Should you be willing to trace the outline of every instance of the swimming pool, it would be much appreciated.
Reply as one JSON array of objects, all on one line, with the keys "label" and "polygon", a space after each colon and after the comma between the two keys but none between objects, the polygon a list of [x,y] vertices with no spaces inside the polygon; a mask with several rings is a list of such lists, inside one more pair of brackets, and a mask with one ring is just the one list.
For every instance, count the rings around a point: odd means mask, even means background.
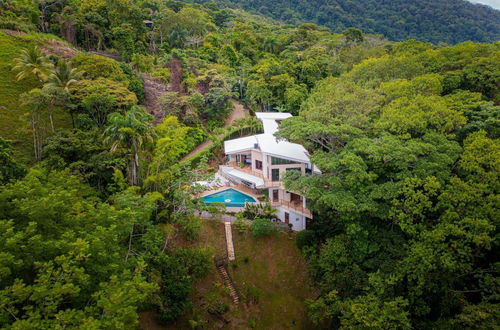
[{"label": "swimming pool", "polygon": [[223,203],[227,207],[245,207],[245,203],[253,203],[257,201],[254,198],[250,196],[231,188],[221,191],[202,197],[205,204],[219,203]]}]

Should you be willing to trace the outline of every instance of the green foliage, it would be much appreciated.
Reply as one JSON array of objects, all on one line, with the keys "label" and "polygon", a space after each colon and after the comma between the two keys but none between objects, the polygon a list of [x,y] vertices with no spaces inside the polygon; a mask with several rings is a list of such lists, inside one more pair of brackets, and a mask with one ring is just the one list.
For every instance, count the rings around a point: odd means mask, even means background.
[{"label": "green foliage", "polygon": [[116,171],[120,172],[126,170],[126,160],[111,153],[102,143],[102,139],[99,132],[95,130],[85,131],[76,130],[72,131],[60,130],[53,136],[46,140],[43,150],[43,156],[45,164],[48,167],[61,170],[68,167],[74,175],[78,176],[84,181],[95,188],[105,192],[109,189],[115,190],[119,187],[112,188],[111,186],[120,185],[115,179]]},{"label": "green foliage", "polygon": [[303,250],[304,248],[313,246],[315,243],[315,232],[311,230],[305,230],[298,232],[296,236],[296,244],[299,249],[299,250]]},{"label": "green foliage", "polygon": [[186,218],[179,220],[180,226],[181,224],[182,231],[186,238],[190,241],[195,241],[199,237],[199,233],[202,225],[201,220],[199,217],[189,217],[191,218]]},{"label": "green foliage", "polygon": [[120,66],[119,62],[112,59],[97,55],[92,55],[81,54],[74,56],[71,60],[72,65],[80,70],[84,72],[85,78],[93,80],[99,78],[105,78],[114,81],[119,82],[128,87],[128,82],[127,77]]},{"label": "green foliage", "polygon": [[139,168],[140,164],[139,159],[139,155],[147,146],[152,144],[156,133],[151,129],[152,116],[147,113],[142,107],[134,106],[123,115],[116,113],[109,116],[109,125],[105,130],[103,134],[105,138],[104,143],[110,147],[111,152],[116,152],[125,154],[129,161],[128,171],[129,183],[132,185],[137,185]]},{"label": "green foliage", "polygon": [[0,27],[3,29],[7,29],[27,32],[36,30],[36,27],[39,22],[40,11],[38,6],[33,1],[25,0],[12,0],[8,1],[2,1],[0,4]]},{"label": "green foliage", "polygon": [[94,121],[95,125],[102,127],[107,123],[108,115],[116,111],[122,112],[126,109],[137,103],[137,99],[136,95],[126,88],[123,84],[104,78],[99,78],[95,80],[81,80],[74,84],[70,89],[74,103],[78,104],[76,111],[88,115]]},{"label": "green foliage", "polygon": [[363,41],[364,39],[363,35],[361,30],[354,28],[348,28],[342,32],[347,42],[351,42],[358,43]]},{"label": "green foliage", "polygon": [[[312,22],[324,25],[336,32],[341,32],[350,27],[357,27],[368,33],[374,33],[383,34],[391,40],[404,40],[411,38],[437,43],[439,42],[456,43],[466,40],[472,40],[480,42],[493,42],[498,40],[499,22],[499,13],[494,9],[484,6],[478,6],[467,2],[441,1],[437,3],[431,0],[422,0],[418,2],[407,0],[389,4],[382,4],[375,0],[351,1],[343,0],[325,1],[298,1],[290,2],[282,0],[272,2],[265,0],[250,1],[240,0],[227,0],[223,2],[234,7],[239,7],[291,23]],[[461,21],[461,26],[450,25],[449,21]],[[199,4],[206,2],[198,0]]]},{"label": "green foliage", "polygon": [[[234,226],[236,229],[240,234],[244,234],[249,228],[250,227],[245,221],[245,220],[240,217],[238,217],[238,219],[234,222]],[[243,213],[238,213],[238,215],[241,214]]]},{"label": "green foliage", "polygon": [[263,218],[274,219],[276,216],[277,210],[272,207],[270,203],[268,203],[262,204],[264,203],[253,204],[247,203],[244,210],[242,214],[246,219],[254,220],[258,218]]},{"label": "green foliage", "polygon": [[[470,43],[433,50],[426,45],[410,41],[393,50],[394,54],[366,60],[338,78],[328,78],[315,88],[297,116],[281,122],[279,136],[301,143],[311,152],[311,160],[323,173],[305,177],[293,173],[284,177],[287,189],[304,193],[315,216],[312,225],[316,238],[312,246],[303,248],[310,262],[312,274],[323,295],[309,304],[311,319],[320,326],[339,328],[416,328],[452,327],[477,320],[476,327],[487,327],[493,318],[495,308],[491,303],[496,294],[491,289],[495,276],[483,271],[496,268],[497,258],[493,257],[495,246],[499,164],[498,160],[497,109],[493,104],[484,101],[493,99],[488,90],[467,86],[465,68],[494,53],[494,48]],[[451,71],[460,78],[450,82]],[[486,69],[485,82],[493,70]]]},{"label": "green foliage", "polygon": [[273,235],[276,231],[273,223],[270,219],[264,218],[256,218],[256,219],[252,221],[251,227],[252,233],[255,237],[264,237]]},{"label": "green foliage", "polygon": [[10,142],[0,137],[0,185],[5,184],[12,180],[17,179],[21,177],[25,174],[25,168],[21,165],[17,163],[13,157]]},{"label": "green foliage", "polygon": [[128,82],[129,80],[128,89],[131,91],[136,95],[139,104],[143,103],[145,99],[144,86],[144,82],[142,78],[137,74],[126,64],[122,62],[120,62],[120,66],[122,70],[127,76]]},{"label": "green foliage", "polygon": [[123,327],[138,323],[137,308],[158,288],[143,277],[144,264],[140,262],[125,262],[123,258],[124,240],[128,235],[129,228],[137,221],[130,209],[120,209],[112,205],[98,201],[94,191],[66,172],[54,172],[31,169],[25,178],[3,188],[0,194],[2,238],[2,275],[0,279],[0,303],[3,307],[0,318],[4,324],[19,328],[42,328],[71,327],[87,323],[99,328],[113,326]]}]

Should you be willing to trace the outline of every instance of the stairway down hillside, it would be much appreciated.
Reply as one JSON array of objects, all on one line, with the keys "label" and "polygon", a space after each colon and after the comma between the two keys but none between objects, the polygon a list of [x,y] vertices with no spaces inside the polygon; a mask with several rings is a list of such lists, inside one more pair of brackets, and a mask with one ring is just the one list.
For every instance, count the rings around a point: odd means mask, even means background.
[{"label": "stairway down hillside", "polygon": [[217,267],[218,272],[222,279],[224,284],[229,290],[230,295],[235,305],[239,304],[239,297],[233,282],[231,278],[228,273],[224,263],[220,263],[216,265]]}]

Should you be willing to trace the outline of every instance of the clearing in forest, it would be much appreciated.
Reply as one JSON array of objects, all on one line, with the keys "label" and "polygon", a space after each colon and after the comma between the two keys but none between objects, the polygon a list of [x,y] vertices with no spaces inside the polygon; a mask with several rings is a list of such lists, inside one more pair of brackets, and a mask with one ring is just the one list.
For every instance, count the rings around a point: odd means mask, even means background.
[{"label": "clearing in forest", "polygon": [[[281,233],[268,238],[256,238],[248,231],[242,234],[233,227],[232,231],[236,260],[228,264],[228,272],[234,282],[240,298],[240,304],[233,304],[229,290],[225,288],[214,264],[210,271],[196,286],[191,298],[193,305],[192,309],[170,326],[160,326],[154,319],[154,313],[141,313],[141,325],[144,330],[169,329],[191,329],[190,320],[207,329],[304,329],[313,326],[308,322],[305,299],[316,297],[308,275],[306,262],[300,254],[295,244],[294,234]],[[226,254],[225,226],[223,222],[204,220],[199,239],[194,245],[200,247],[213,247],[217,257]]]}]

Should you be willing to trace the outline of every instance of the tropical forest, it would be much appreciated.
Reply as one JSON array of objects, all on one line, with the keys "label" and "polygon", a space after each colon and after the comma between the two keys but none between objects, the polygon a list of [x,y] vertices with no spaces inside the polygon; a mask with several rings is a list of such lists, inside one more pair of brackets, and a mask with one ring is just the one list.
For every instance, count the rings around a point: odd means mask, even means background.
[{"label": "tropical forest", "polygon": [[64,329],[500,329],[500,115],[500,10],[462,0],[429,1],[315,0],[307,1],[231,0],[0,0],[0,329]]}]

